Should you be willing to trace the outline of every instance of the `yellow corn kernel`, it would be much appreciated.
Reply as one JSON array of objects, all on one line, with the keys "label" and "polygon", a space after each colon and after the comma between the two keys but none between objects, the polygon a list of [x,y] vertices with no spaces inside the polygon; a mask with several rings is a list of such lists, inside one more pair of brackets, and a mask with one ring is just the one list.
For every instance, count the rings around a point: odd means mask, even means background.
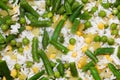
[{"label": "yellow corn kernel", "polygon": [[73,50],[74,49],[74,45],[69,44],[68,48],[69,50]]},{"label": "yellow corn kernel", "polygon": [[75,58],[77,55],[76,51],[75,53],[74,51],[72,54],[72,58],[73,56]]},{"label": "yellow corn kernel", "polygon": [[80,67],[78,68],[82,68],[87,62],[87,58],[88,57],[84,56],[78,61],[78,63]]},{"label": "yellow corn kernel", "polygon": [[14,79],[17,75],[17,71],[18,70],[15,69],[11,70],[11,74],[10,74]]},{"label": "yellow corn kernel", "polygon": [[8,50],[12,51],[10,50],[12,50],[12,46],[8,45]]},{"label": "yellow corn kernel", "polygon": [[6,80],[5,76],[3,76],[2,80]]},{"label": "yellow corn kernel", "polygon": [[90,38],[85,38],[85,42],[88,44],[90,44],[92,41],[92,39]]},{"label": "yellow corn kernel", "polygon": [[106,55],[104,56],[108,59],[106,60],[112,61],[112,58],[110,58],[110,55]]},{"label": "yellow corn kernel", "polygon": [[21,72],[18,77],[19,77],[20,80],[25,80],[27,76],[25,74]]},{"label": "yellow corn kernel", "polygon": [[50,54],[50,59],[55,59],[56,55],[57,54],[54,53]]},{"label": "yellow corn kernel", "polygon": [[88,46],[83,46],[81,50],[83,51],[81,52],[85,52],[88,48]]},{"label": "yellow corn kernel", "polygon": [[32,67],[33,72],[36,73],[39,71],[37,66],[33,66],[35,67]]},{"label": "yellow corn kernel", "polygon": [[28,51],[29,50],[29,46],[28,45],[24,47],[24,50]]},{"label": "yellow corn kernel", "polygon": [[82,36],[82,32],[80,31],[78,31],[77,30],[76,35],[81,36]]},{"label": "yellow corn kernel", "polygon": [[77,65],[80,70],[82,67],[80,63],[77,64]]},{"label": "yellow corn kernel", "polygon": [[32,26],[26,26],[26,30],[32,30],[33,29]]},{"label": "yellow corn kernel", "polygon": [[98,28],[102,30],[103,28],[104,30],[104,24],[103,23],[99,23],[98,26]]}]

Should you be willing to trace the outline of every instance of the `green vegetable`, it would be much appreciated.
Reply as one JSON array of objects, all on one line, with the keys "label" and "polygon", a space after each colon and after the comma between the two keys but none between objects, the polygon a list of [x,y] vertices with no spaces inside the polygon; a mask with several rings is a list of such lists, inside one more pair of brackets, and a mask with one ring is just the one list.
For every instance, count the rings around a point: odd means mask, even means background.
[{"label": "green vegetable", "polygon": [[47,12],[43,14],[42,17],[45,18],[49,18],[53,17],[53,13],[51,12]]},{"label": "green vegetable", "polygon": [[9,34],[6,38],[6,43],[12,42],[10,41],[12,40],[16,37],[15,36],[14,34]]},{"label": "green vegetable", "polygon": [[66,14],[68,15],[72,14],[72,9],[68,1],[65,1],[64,5],[65,7]]},{"label": "green vegetable", "polygon": [[73,3],[72,4],[72,11],[75,11],[80,5],[80,3],[76,1]]},{"label": "green vegetable", "polygon": [[47,11],[49,11],[50,5],[51,7],[51,0],[45,0],[46,5],[45,6]]},{"label": "green vegetable", "polygon": [[64,43],[64,36],[63,35],[59,37],[59,41],[60,43]]},{"label": "green vegetable", "polygon": [[44,64],[46,71],[49,76],[53,76],[54,72],[53,71],[49,60],[47,56],[42,49],[41,51],[40,49],[39,53],[42,60]]},{"label": "green vegetable", "polygon": [[120,60],[120,46],[118,46],[117,56]]},{"label": "green vegetable", "polygon": [[10,41],[11,46],[15,46],[16,44],[16,40],[11,40],[11,43]]},{"label": "green vegetable", "polygon": [[1,44],[5,43],[5,39],[3,35],[2,34],[1,32],[0,34],[0,44]]},{"label": "green vegetable", "polygon": [[101,40],[103,43],[107,42],[107,36],[103,36],[102,35]]},{"label": "green vegetable", "polygon": [[70,70],[73,77],[78,77],[78,73],[75,62],[70,62]]},{"label": "green vegetable", "polygon": [[33,63],[32,61],[26,61],[26,67],[28,68],[32,67]]},{"label": "green vegetable", "polygon": [[98,16],[102,18],[106,16],[106,12],[104,10],[100,10],[98,14]]},{"label": "green vegetable", "polygon": [[89,1],[87,0],[82,0],[83,3],[87,3]]},{"label": "green vegetable", "polygon": [[96,56],[89,50],[88,50],[84,53],[89,57],[96,63],[98,62],[98,60]]},{"label": "green vegetable", "polygon": [[95,67],[90,67],[90,71],[92,75],[95,80],[101,80],[101,79],[97,70]]},{"label": "green vegetable", "polygon": [[86,21],[84,24],[85,28],[86,29],[90,28],[92,25],[90,21]]},{"label": "green vegetable", "polygon": [[38,38],[37,37],[33,37],[32,44],[32,55],[33,61],[38,62],[39,62],[38,47]]},{"label": "green vegetable", "polygon": [[95,65],[96,64],[92,61],[91,61],[85,65],[82,69],[83,72],[87,72],[85,71],[89,70],[90,67],[94,67]]},{"label": "green vegetable", "polygon": [[117,15],[117,16],[120,21],[120,11]]},{"label": "green vegetable", "polygon": [[113,38],[109,38],[107,41],[109,45],[113,45],[115,42]]},{"label": "green vegetable", "polygon": [[63,14],[65,12],[65,8],[64,5],[60,5],[62,6],[58,9],[57,13],[59,14]]},{"label": "green vegetable", "polygon": [[26,21],[25,17],[20,17],[20,21],[19,19],[20,23],[21,24],[25,24],[26,22]]},{"label": "green vegetable", "polygon": [[118,35],[119,34],[119,30],[115,29],[116,30],[112,30],[111,34],[114,35]]},{"label": "green vegetable", "polygon": [[120,3],[117,7],[117,8],[120,12]]},{"label": "green vegetable", "polygon": [[[54,5],[52,9],[53,12],[57,12],[57,11],[59,8],[61,4],[61,0],[55,0]],[[53,4],[53,3],[52,2],[52,4]]]},{"label": "green vegetable", "polygon": [[26,37],[22,39],[22,43],[25,45],[28,45],[30,41],[28,41],[30,40]]},{"label": "green vegetable", "polygon": [[[7,11],[7,13],[9,8],[10,9],[10,7],[8,7],[5,3],[0,0],[0,8]],[[8,13],[8,14],[9,14],[10,13]]]},{"label": "green vegetable", "polygon": [[79,6],[73,13],[69,18],[69,19],[72,23],[74,21],[76,17],[78,17],[79,14],[83,7],[83,5],[79,5]]},{"label": "green vegetable", "polygon": [[22,42],[17,42],[16,45],[16,47],[22,47]]},{"label": "green vegetable", "polygon": [[113,30],[117,29],[117,24],[116,23],[112,23],[110,26],[110,29]]},{"label": "green vegetable", "polygon": [[90,13],[88,11],[84,11],[84,13],[79,15],[80,19],[84,20],[88,20],[92,17]]},{"label": "green vegetable", "polygon": [[55,71],[54,74],[54,75],[56,78],[60,78],[60,72],[59,71]]},{"label": "green vegetable", "polygon": [[109,55],[113,54],[114,50],[114,48],[112,47],[101,47],[103,48],[99,48],[95,50],[95,55],[100,55],[107,54],[111,54]]},{"label": "green vegetable", "polygon": [[120,73],[113,64],[109,63],[108,62],[108,66],[109,68],[116,77],[116,79],[120,80]]},{"label": "green vegetable", "polygon": [[40,78],[45,72],[45,70],[41,70],[41,71],[37,73],[27,80],[36,80]]},{"label": "green vegetable", "polygon": [[95,43],[96,42],[100,42],[101,41],[101,37],[98,35],[97,34],[94,38]]},{"label": "green vegetable", "polygon": [[18,52],[23,53],[24,49],[25,48],[19,47],[18,50]]},{"label": "green vegetable", "polygon": [[9,28],[9,26],[5,24],[2,24],[1,26],[1,30],[4,32],[8,30]]},{"label": "green vegetable", "polygon": [[92,7],[91,11],[89,11],[93,14],[94,13],[98,10],[98,7]]},{"label": "green vegetable", "polygon": [[19,33],[19,34],[23,32],[26,28],[23,26],[22,26],[18,29]]},{"label": "green vegetable", "polygon": [[67,54],[69,50],[68,48],[59,43],[55,41],[52,40],[49,42],[59,50],[63,52],[65,54]]},{"label": "green vegetable", "polygon": [[68,1],[70,5],[74,3],[76,1],[74,0],[66,0]]},{"label": "green vegetable", "polygon": [[5,76],[6,80],[13,80],[13,79],[10,75],[10,71],[7,65],[6,61],[0,60],[0,74],[3,76]]},{"label": "green vegetable", "polygon": [[69,68],[69,63],[65,62],[67,63],[64,63],[64,68],[67,69]]},{"label": "green vegetable", "polygon": [[112,11],[112,13],[113,15],[117,15],[118,13],[118,9],[114,8]]},{"label": "green vegetable", "polygon": [[30,6],[26,0],[21,0],[20,4],[20,8],[21,6],[25,11],[30,13],[38,19],[39,18],[39,14]]},{"label": "green vegetable", "polygon": [[107,3],[102,3],[102,6],[106,9],[110,8],[110,4],[107,0]]},{"label": "green vegetable", "polygon": [[72,38],[70,38],[69,42],[72,46],[73,45],[76,43],[76,39]]},{"label": "green vegetable", "polygon": [[52,61],[50,61],[50,64],[53,69],[56,65],[56,63]]},{"label": "green vegetable", "polygon": [[45,28],[44,31],[42,42],[43,49],[46,49],[49,43],[49,36],[47,31],[46,30]]},{"label": "green vegetable", "polygon": [[16,70],[20,70],[21,67],[19,63],[16,63],[14,66],[14,67]]},{"label": "green vegetable", "polygon": [[80,20],[77,18],[76,18],[73,23],[73,25],[71,29],[71,33],[74,34],[75,34],[77,30],[80,23]]},{"label": "green vegetable", "polygon": [[47,77],[43,77],[39,80],[49,80]]}]

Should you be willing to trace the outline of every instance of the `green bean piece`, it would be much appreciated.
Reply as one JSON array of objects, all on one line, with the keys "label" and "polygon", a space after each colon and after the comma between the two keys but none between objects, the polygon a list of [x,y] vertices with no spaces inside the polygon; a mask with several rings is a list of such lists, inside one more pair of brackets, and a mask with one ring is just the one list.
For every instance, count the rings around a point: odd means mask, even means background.
[{"label": "green bean piece", "polygon": [[20,17],[24,17],[25,13],[25,11],[20,5]]},{"label": "green bean piece", "polygon": [[84,20],[88,20],[92,17],[90,13],[88,11],[84,11],[84,13],[79,15],[80,19]]},{"label": "green bean piece", "polygon": [[75,11],[69,18],[72,23],[79,14],[83,7],[83,5],[79,5],[79,6]]},{"label": "green bean piece", "polygon": [[112,63],[108,63],[108,66],[109,68],[116,77],[116,79],[120,80],[120,73]]},{"label": "green bean piece", "polygon": [[95,80],[101,80],[101,79],[97,70],[95,67],[90,67],[90,71],[92,75]]},{"label": "green bean piece", "polygon": [[4,49],[6,46],[6,44],[0,44],[0,51]]},{"label": "green bean piece", "polygon": [[114,53],[114,48],[112,47],[101,47],[103,48],[99,48],[95,50],[95,55],[102,55],[109,54],[110,55]]},{"label": "green bean piece", "polygon": [[71,6],[73,3],[75,3],[75,0],[67,0]]},{"label": "green bean piece", "polygon": [[71,29],[71,33],[74,34],[75,34],[77,30],[80,23],[80,20],[77,18],[76,18],[73,23],[73,25]]},{"label": "green bean piece", "polygon": [[102,6],[106,9],[110,8],[110,4],[107,0],[107,3],[101,3]]},{"label": "green bean piece", "polygon": [[39,56],[38,51],[38,38],[37,37],[33,37],[32,44],[32,55],[33,61],[38,62],[39,62],[39,57],[38,54]]},{"label": "green bean piece", "polygon": [[56,65],[56,63],[52,61],[50,61],[51,66],[53,69]]},{"label": "green bean piece", "polygon": [[64,68],[67,69],[69,68],[69,63],[65,62],[67,63],[64,63]]},{"label": "green bean piece", "polygon": [[63,26],[65,21],[67,18],[67,16],[65,14],[63,17],[59,22],[56,27],[54,31],[51,39],[55,41],[57,41],[61,30]]},{"label": "green bean piece", "polygon": [[94,13],[98,10],[98,7],[92,7],[91,11],[89,12],[93,14]]},{"label": "green bean piece", "polygon": [[120,11],[117,15],[117,16],[120,21]]},{"label": "green bean piece", "polygon": [[67,54],[69,50],[68,48],[59,43],[55,41],[51,40],[50,43],[59,50],[65,54]]},{"label": "green bean piece", "polygon": [[75,62],[70,62],[70,70],[73,77],[78,77],[78,73]]},{"label": "green bean piece", "polygon": [[49,80],[47,77],[43,77],[39,80]]},{"label": "green bean piece", "polygon": [[20,5],[25,11],[30,13],[38,19],[39,18],[39,14],[30,6],[26,0],[21,0]]},{"label": "green bean piece", "polygon": [[54,72],[53,71],[49,60],[46,54],[43,50],[40,50],[39,53],[42,60],[44,64],[46,71],[49,76],[53,76]]},{"label": "green bean piece", "polygon": [[62,77],[64,76],[64,66],[61,60],[59,59],[55,60],[59,63],[57,67],[58,72],[59,72]]},{"label": "green bean piece", "polygon": [[3,35],[2,34],[1,32],[0,34],[0,44],[1,44],[5,43],[5,39]]},{"label": "green bean piece", "polygon": [[60,14],[64,14],[65,12],[65,6],[64,5],[60,5],[62,6],[58,9],[57,13]]},{"label": "green bean piece", "polygon": [[80,3],[76,1],[72,4],[72,11],[75,11],[80,5]]},{"label": "green bean piece", "polygon": [[44,13],[42,17],[45,18],[52,18],[53,17],[53,13],[51,12],[48,12]]},{"label": "green bean piece", "polygon": [[85,65],[82,69],[83,72],[87,72],[85,71],[89,70],[90,67],[94,67],[95,65],[96,64],[92,61],[91,61]]},{"label": "green bean piece", "polygon": [[19,33],[19,34],[23,32],[26,28],[23,26],[22,26],[18,29]]},{"label": "green bean piece", "polygon": [[68,1],[65,1],[64,6],[65,6],[65,10],[67,15],[71,15],[72,13],[72,9]]},{"label": "green bean piece", "polygon": [[9,1],[7,0],[1,0],[2,2],[7,3]]},{"label": "green bean piece", "polygon": [[49,11],[49,9],[51,5],[51,0],[45,0],[46,6],[45,6],[47,11]]},{"label": "green bean piece", "polygon": [[120,60],[120,46],[118,46],[117,56]]},{"label": "green bean piece", "polygon": [[39,20],[33,15],[29,13],[25,13],[25,14],[27,17],[31,22],[35,22]]},{"label": "green bean piece", "polygon": [[96,64],[98,61],[97,57],[89,50],[88,49],[85,53],[88,57],[92,59]]},{"label": "green bean piece", "polygon": [[15,35],[13,34],[11,34],[7,36],[6,39],[6,43],[8,43],[15,38]]},{"label": "green bean piece", "polygon": [[[0,8],[7,11],[7,13],[9,8],[10,9],[10,7],[8,7],[5,3],[0,0]],[[8,13],[8,14],[9,14],[10,13]]]},{"label": "green bean piece", "polygon": [[20,17],[19,21],[21,25],[22,24],[25,24],[26,22],[26,21],[25,17]]},{"label": "green bean piece", "polygon": [[49,43],[49,36],[47,31],[46,30],[45,28],[44,31],[44,35],[43,33],[42,43],[43,49],[46,49]]},{"label": "green bean piece", "polygon": [[120,1],[120,0],[116,0],[114,4],[112,4],[116,7],[119,5]]},{"label": "green bean piece", "polygon": [[41,70],[41,71],[37,73],[27,80],[36,80],[40,78],[45,72],[45,70]]},{"label": "green bean piece", "polygon": [[13,79],[10,75],[10,71],[7,65],[6,61],[0,60],[0,74],[2,74],[2,76],[5,76],[6,80],[13,80]]},{"label": "green bean piece", "polygon": [[61,0],[56,0],[52,3],[54,3],[54,5],[52,9],[53,12],[57,12],[57,11],[59,8],[61,4]]}]

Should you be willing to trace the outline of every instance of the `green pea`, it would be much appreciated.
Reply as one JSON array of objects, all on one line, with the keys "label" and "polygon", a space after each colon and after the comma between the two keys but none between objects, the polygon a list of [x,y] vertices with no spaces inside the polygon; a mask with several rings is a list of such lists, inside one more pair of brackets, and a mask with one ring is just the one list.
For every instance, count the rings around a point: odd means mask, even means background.
[{"label": "green pea", "polygon": [[108,24],[105,24],[104,27],[106,29],[109,27]]},{"label": "green pea", "polygon": [[102,42],[107,42],[107,36],[102,36],[101,39]]},{"label": "green pea", "polygon": [[86,29],[92,26],[92,25],[90,21],[86,21],[84,24],[85,28]]},{"label": "green pea", "polygon": [[56,71],[55,70],[54,75],[56,78],[60,78],[60,72]]},{"label": "green pea", "polygon": [[117,24],[113,23],[110,25],[110,29],[113,30],[117,29]]},{"label": "green pea", "polygon": [[89,12],[93,13],[97,11],[99,9],[96,7],[92,7],[91,11]]},{"label": "green pea", "polygon": [[64,68],[67,69],[69,68],[69,63],[64,63]]},{"label": "green pea", "polygon": [[15,46],[16,44],[16,40],[11,40],[11,43],[10,41],[11,46]]},{"label": "green pea", "polygon": [[108,2],[106,3],[102,3],[102,6],[106,9],[108,9],[110,7],[110,3]]},{"label": "green pea", "polygon": [[9,20],[6,20],[6,24],[9,25],[13,24],[13,21],[11,19],[7,19]]},{"label": "green pea", "polygon": [[25,24],[26,23],[26,19],[24,17],[20,17],[20,24]]},{"label": "green pea", "polygon": [[106,16],[106,12],[104,10],[100,10],[100,13],[99,11],[98,16],[103,18],[104,17]]},{"label": "green pea", "polygon": [[77,41],[73,38],[72,37],[69,41],[70,44],[74,45],[76,42]]},{"label": "green pea", "polygon": [[50,61],[51,67],[54,68],[56,64],[57,63],[55,63],[52,61]]},{"label": "green pea", "polygon": [[32,61],[26,61],[26,67],[28,68],[32,67],[33,63]]},{"label": "green pea", "polygon": [[22,47],[22,42],[17,42],[16,45],[16,47]]},{"label": "green pea", "polygon": [[117,15],[118,13],[118,9],[114,8],[112,11],[112,13],[113,15]]},{"label": "green pea", "polygon": [[14,66],[14,67],[16,70],[20,70],[21,67],[20,64],[16,63]]},{"label": "green pea", "polygon": [[115,29],[117,30],[112,30],[111,34],[114,35],[118,35],[119,31],[120,30]]},{"label": "green pea", "polygon": [[120,5],[118,5],[117,9],[120,11]]},{"label": "green pea", "polygon": [[109,38],[107,41],[109,45],[113,45],[115,41],[114,40],[113,38]]},{"label": "green pea", "polygon": [[18,50],[18,52],[22,53],[24,50],[22,47],[19,47]]},{"label": "green pea", "polygon": [[96,42],[100,42],[101,38],[99,35],[96,35],[94,38],[95,43]]},{"label": "green pea", "polygon": [[89,1],[87,0],[82,0],[83,3],[87,3]]},{"label": "green pea", "polygon": [[28,45],[29,44],[29,40],[26,36],[25,38],[23,38],[22,42],[24,45]]},{"label": "green pea", "polygon": [[1,30],[3,31],[7,31],[9,28],[9,26],[5,24],[1,25]]}]

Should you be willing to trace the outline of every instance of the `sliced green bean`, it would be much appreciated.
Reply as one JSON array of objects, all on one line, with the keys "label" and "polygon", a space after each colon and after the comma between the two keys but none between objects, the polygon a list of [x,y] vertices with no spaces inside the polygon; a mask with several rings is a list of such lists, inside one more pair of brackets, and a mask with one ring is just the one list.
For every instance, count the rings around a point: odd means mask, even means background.
[{"label": "sliced green bean", "polygon": [[118,46],[117,56],[120,60],[120,46]]},{"label": "sliced green bean", "polygon": [[5,39],[3,35],[2,34],[1,32],[0,34],[0,44],[1,44],[5,43]]},{"label": "sliced green bean", "polygon": [[61,4],[61,0],[54,0],[54,5],[52,9],[53,12],[57,12],[57,11],[59,8]]},{"label": "sliced green bean", "polygon": [[73,77],[78,77],[78,73],[75,62],[71,62],[70,65],[70,70]]},{"label": "sliced green bean", "polygon": [[72,9],[68,1],[65,1],[64,5],[65,7],[66,14],[68,15],[72,14]]}]

